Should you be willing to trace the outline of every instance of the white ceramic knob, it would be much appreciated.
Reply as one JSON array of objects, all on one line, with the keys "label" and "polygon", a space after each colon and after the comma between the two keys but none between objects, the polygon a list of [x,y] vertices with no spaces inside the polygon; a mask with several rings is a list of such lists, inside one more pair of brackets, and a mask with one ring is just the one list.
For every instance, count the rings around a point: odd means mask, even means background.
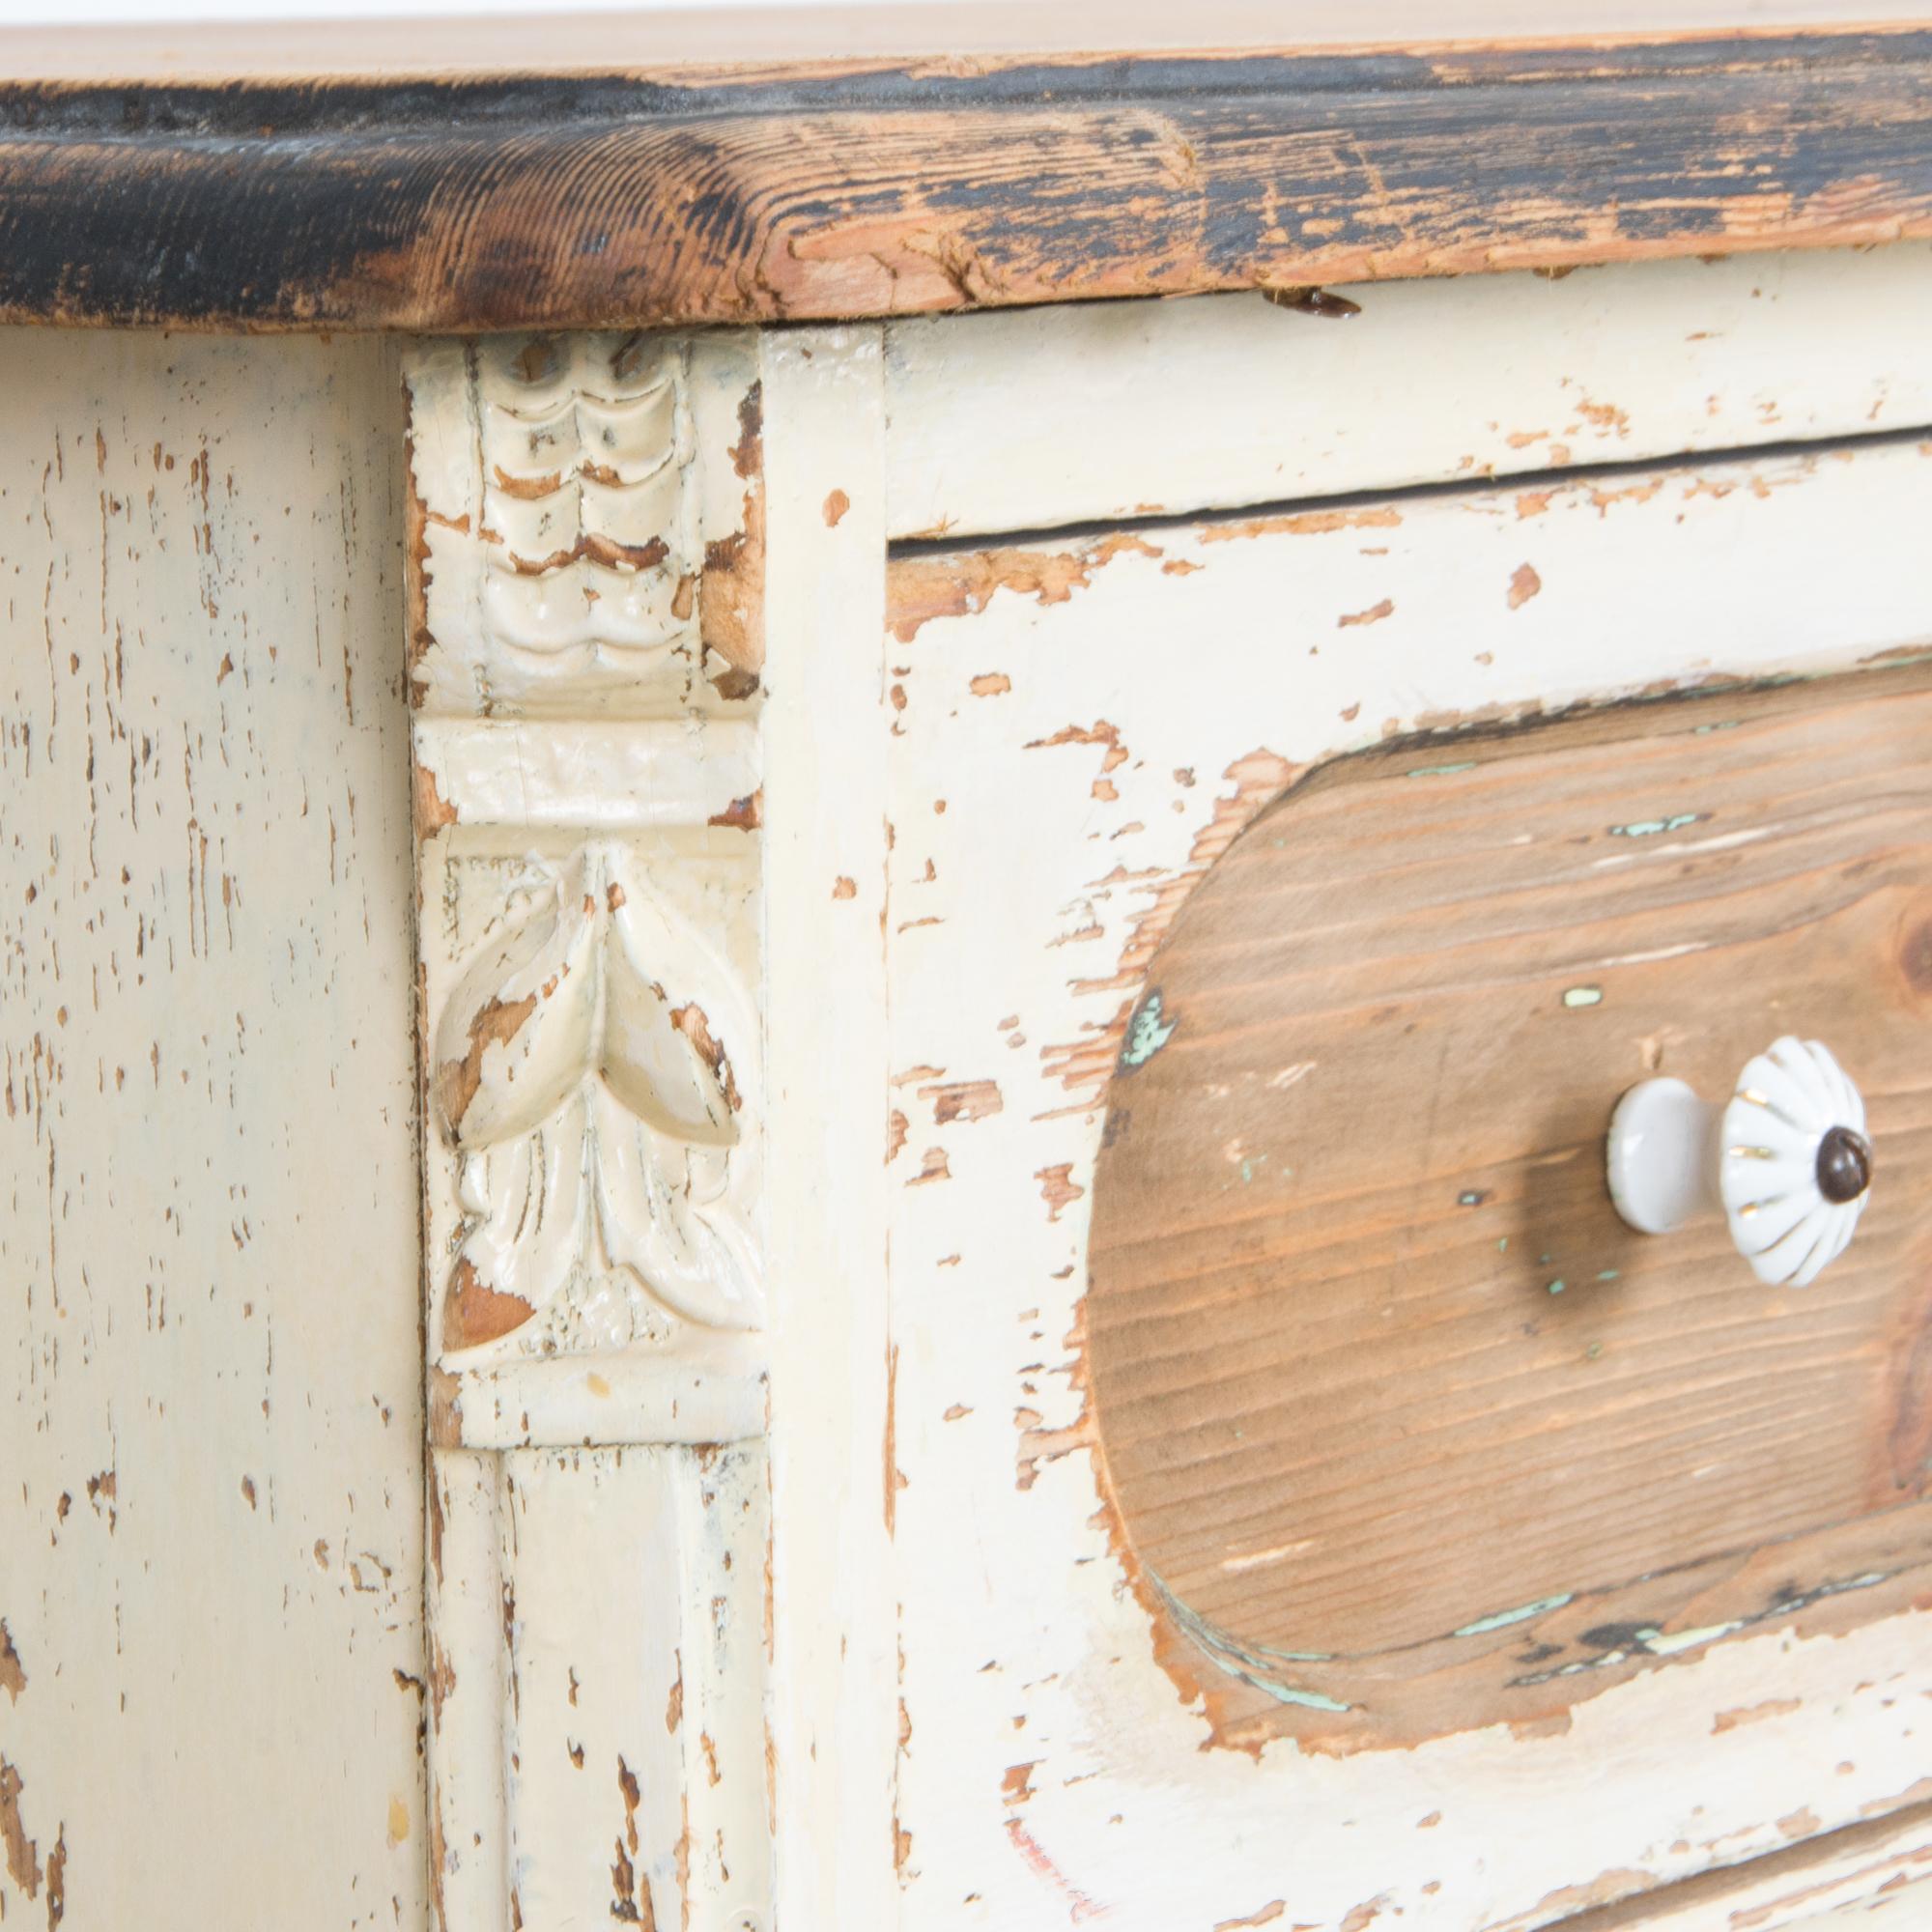
[{"label": "white ceramic knob", "polygon": [[1626,1092],[1613,1114],[1608,1139],[1608,1180],[1613,1203],[1627,1223],[1644,1234],[1669,1233],[1701,1211],[1724,1211],[1735,1245],[1764,1284],[1805,1287],[1846,1248],[1868,1198],[1873,1163],[1861,1095],[1822,1043],[1785,1037],[1745,1065],[1730,1100],[1721,1108],[1704,1101],[1682,1080],[1656,1077]]}]

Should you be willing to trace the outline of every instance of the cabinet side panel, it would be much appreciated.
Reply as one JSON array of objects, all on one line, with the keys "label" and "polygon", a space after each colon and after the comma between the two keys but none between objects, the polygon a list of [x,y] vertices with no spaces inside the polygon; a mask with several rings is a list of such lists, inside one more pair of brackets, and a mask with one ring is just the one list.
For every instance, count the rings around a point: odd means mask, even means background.
[{"label": "cabinet side panel", "polygon": [[7,1852],[0,1914],[11,1923],[417,1927],[423,1920],[421,1523],[407,738],[397,669],[403,526],[394,352],[375,343],[197,341],[5,332],[0,352],[0,1816]]}]

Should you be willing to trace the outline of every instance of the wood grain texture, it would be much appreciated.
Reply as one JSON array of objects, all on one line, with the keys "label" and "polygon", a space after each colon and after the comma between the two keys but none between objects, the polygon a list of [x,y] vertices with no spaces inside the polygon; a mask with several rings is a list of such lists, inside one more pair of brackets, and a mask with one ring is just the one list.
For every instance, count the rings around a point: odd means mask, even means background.
[{"label": "wood grain texture", "polygon": [[0,87],[0,319],[227,327],[471,328],[841,318],[1821,244],[1932,235],[1932,32],[1897,30],[1381,52],[1157,53],[611,71],[591,74],[127,86],[28,82]]},{"label": "wood grain texture", "polygon": [[[1918,671],[1618,709],[1554,726],[1394,747],[1321,767],[1234,841],[1154,954],[1116,1077],[1096,1179],[1088,1319],[1094,1408],[1108,1478],[1151,1598],[1196,1645],[1230,1731],[1383,1746],[1485,1723],[1545,1721],[1625,1677],[1750,1630],[1847,1628],[1922,1597],[1932,1551],[1926,1400],[1932,1308],[1932,1090],[1924,1049],[1932,980],[1932,690]],[[1719,1095],[1750,1054],[1786,1031],[1830,1041],[1868,1095],[1884,1178],[1856,1244],[1809,1293],[1757,1288],[1717,1216],[1662,1240],[1627,1231],[1605,1192],[1602,1136],[1617,1094],[1658,1070]]]},{"label": "wood grain texture", "polygon": [[402,611],[400,413],[395,357],[382,345],[6,334],[0,454],[0,1918],[8,1928],[420,1926],[424,1905],[421,1372],[417,1316],[407,727],[396,647]]}]

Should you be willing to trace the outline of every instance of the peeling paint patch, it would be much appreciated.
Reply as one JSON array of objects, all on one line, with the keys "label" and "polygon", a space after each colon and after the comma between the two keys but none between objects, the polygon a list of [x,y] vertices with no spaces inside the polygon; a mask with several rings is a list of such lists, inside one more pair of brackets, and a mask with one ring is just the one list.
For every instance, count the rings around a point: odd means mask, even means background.
[{"label": "peeling paint patch", "polygon": [[907,1181],[908,1186],[951,1179],[950,1168],[945,1149],[929,1148],[923,1154],[921,1171]]},{"label": "peeling paint patch", "polygon": [[5,1620],[0,1618],[0,1687],[8,1691],[12,1702],[16,1703],[21,1692],[27,1686],[26,1674]]},{"label": "peeling paint patch", "polygon": [[26,1835],[19,1806],[23,1781],[16,1769],[0,1757],[0,1847],[4,1847],[8,1872],[29,1900],[37,1898],[42,1877],[36,1843]]},{"label": "peeling paint patch", "polygon": [[1040,1168],[1034,1177],[1041,1183],[1041,1194],[1049,1208],[1048,1220],[1057,1221],[1065,1208],[1084,1197],[1086,1189],[1070,1179],[1071,1162]]},{"label": "peeling paint patch", "polygon": [[762,792],[760,788],[748,795],[734,800],[724,809],[709,817],[707,823],[713,826],[753,831],[761,825]]},{"label": "peeling paint patch", "polygon": [[68,1855],[63,1825],[57,1836],[56,1844],[48,1858],[46,1867],[46,1905],[48,1932],[57,1932],[65,1915],[65,1880]]},{"label": "peeling paint patch", "polygon": [[1530,563],[1524,562],[1513,573],[1508,593],[1508,608],[1513,611],[1519,610],[1542,591],[1543,585],[1540,576]]},{"label": "peeling paint patch", "polygon": [[999,1114],[1003,1108],[1003,1098],[997,1083],[989,1078],[972,1081],[923,1086],[917,1090],[919,1096],[933,1100],[935,1125],[945,1125],[957,1120],[969,1122]]},{"label": "peeling paint patch", "polygon": [[1664,817],[1635,821],[1607,828],[1611,837],[1637,838],[1662,835],[1703,821],[1710,814],[1694,812],[1683,812]]},{"label": "peeling paint patch", "polygon": [[1359,1707],[1286,1681],[1279,1675],[1279,1665],[1332,1662],[1329,1652],[1291,1652],[1243,1643],[1179,1600],[1161,1578],[1149,1572],[1146,1577],[1172,1619],[1222,1671],[1282,1704],[1332,1714],[1346,1714]]},{"label": "peeling paint patch", "polygon": [[1753,1723],[1793,1714],[1802,1709],[1802,1700],[1797,1698],[1780,1698],[1768,1700],[1755,1705],[1731,1709],[1717,1714],[1712,1724],[1712,1735],[1719,1735]]},{"label": "peeling paint patch", "polygon": [[1200,528],[1199,537],[1203,543],[1235,541],[1275,535],[1320,535],[1347,529],[1390,528],[1402,526],[1402,513],[1391,504],[1369,508],[1310,511],[1240,522],[1208,524]]},{"label": "peeling paint patch", "polygon": [[1595,986],[1575,986],[1565,990],[1562,996],[1562,1004],[1566,1009],[1578,1009],[1592,1008],[1601,1004],[1604,997],[1602,988]]},{"label": "peeling paint patch", "polygon": [[1213,1932],[1245,1932],[1245,1928],[1258,1928],[1277,1922],[1284,1917],[1286,1902],[1278,1897],[1250,1916],[1218,1920]]},{"label": "peeling paint patch", "polygon": [[937,618],[971,615],[984,610],[1001,589],[1035,598],[1041,607],[1067,602],[1074,590],[1090,586],[1094,573],[1123,554],[1136,554],[1158,560],[1162,550],[1134,534],[1115,534],[1079,550],[1058,553],[1018,550],[991,550],[955,554],[937,558],[898,558],[889,567],[887,623],[897,641],[910,644],[924,624]]},{"label": "peeling paint patch", "polygon": [[1162,995],[1159,989],[1151,989],[1137,1008],[1128,1025],[1127,1036],[1120,1056],[1122,1068],[1134,1068],[1144,1065],[1165,1045],[1176,1030],[1178,1020],[1164,1020]]},{"label": "peeling paint patch", "polygon": [[1344,614],[1337,618],[1337,628],[1343,629],[1367,626],[1381,621],[1393,613],[1395,607],[1392,599],[1384,597],[1372,607],[1358,612]]},{"label": "peeling paint patch", "polygon": [[1458,1637],[1471,1637],[1513,1626],[1568,1605],[1573,1600],[1573,1593],[1564,1593],[1481,1618],[1455,1631],[1453,1634]]}]

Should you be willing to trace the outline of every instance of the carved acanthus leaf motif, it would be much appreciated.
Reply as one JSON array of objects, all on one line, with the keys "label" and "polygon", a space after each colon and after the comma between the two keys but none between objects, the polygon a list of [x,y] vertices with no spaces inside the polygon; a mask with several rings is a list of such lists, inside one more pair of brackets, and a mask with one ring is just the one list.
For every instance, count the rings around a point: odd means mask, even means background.
[{"label": "carved acanthus leaf motif", "polygon": [[755,1092],[755,1029],[731,971],[696,933],[645,894],[625,890],[619,849],[597,841],[549,879],[534,910],[473,962],[451,996],[437,1035],[435,1098],[448,1138],[463,1157],[461,1191],[467,1219],[443,1306],[444,1350],[478,1346],[547,1318],[526,1339],[545,1349],[618,1344],[666,1332],[671,1316],[708,1325],[751,1329],[763,1320],[759,1264],[749,1223],[756,1148],[746,1094]]}]

